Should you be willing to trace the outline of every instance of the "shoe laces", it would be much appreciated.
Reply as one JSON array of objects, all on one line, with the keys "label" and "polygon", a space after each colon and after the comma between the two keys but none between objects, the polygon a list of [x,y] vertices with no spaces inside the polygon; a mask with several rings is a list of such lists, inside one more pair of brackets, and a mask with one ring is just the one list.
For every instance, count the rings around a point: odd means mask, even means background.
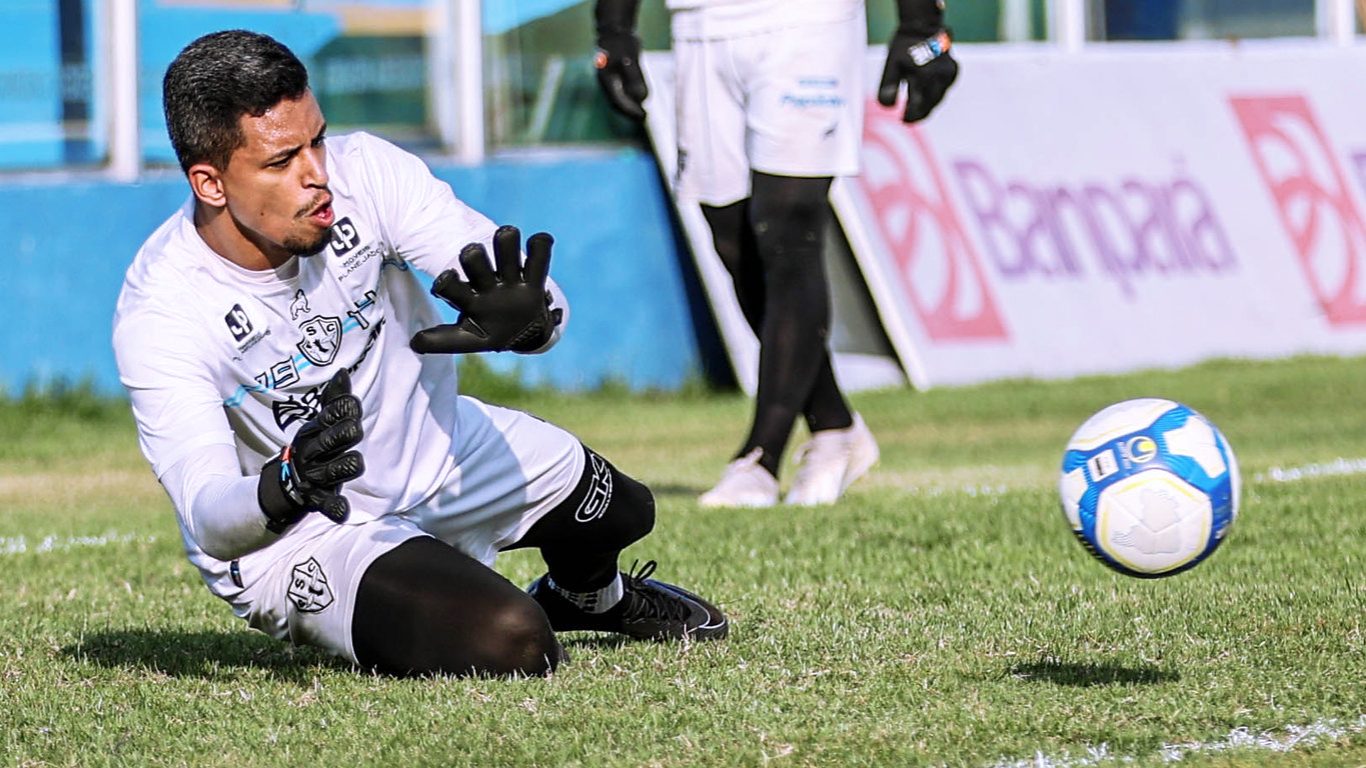
[{"label": "shoe laces", "polygon": [[633,561],[630,571],[623,573],[624,591],[631,601],[625,612],[630,619],[665,620],[681,621],[687,618],[690,612],[686,604],[665,592],[645,582],[654,573],[658,562],[651,560],[638,567],[639,561]]}]

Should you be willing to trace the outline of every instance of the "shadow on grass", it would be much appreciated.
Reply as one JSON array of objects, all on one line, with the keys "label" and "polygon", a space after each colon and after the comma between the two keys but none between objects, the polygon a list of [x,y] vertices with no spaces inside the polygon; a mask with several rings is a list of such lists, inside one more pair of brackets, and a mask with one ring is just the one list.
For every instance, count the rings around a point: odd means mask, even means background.
[{"label": "shadow on grass", "polygon": [[704,487],[672,483],[658,483],[647,485],[656,497],[683,498],[690,498],[694,499],[707,491],[710,487]]},{"label": "shadow on grass", "polygon": [[[369,674],[336,657],[317,649],[289,645],[255,632],[229,632],[132,629],[103,631],[86,635],[81,642],[62,647],[61,654],[74,661],[133,671],[140,670],[176,678],[196,677],[211,680],[237,679],[245,672],[254,670],[280,681],[311,687],[320,670],[351,671],[361,674]],[[622,636],[595,632],[571,632],[559,635],[562,642],[571,652],[576,649],[616,650],[630,642]]]},{"label": "shadow on grass", "polygon": [[1055,661],[1041,661],[1016,664],[1009,669],[1009,674],[1014,677],[1066,686],[1080,687],[1142,685],[1150,685],[1179,681],[1180,673],[1151,666],[1135,667],[1109,663],[1071,663]]},{"label": "shadow on grass", "polygon": [[189,631],[149,628],[101,631],[87,635],[79,642],[62,648],[60,652],[73,660],[112,668],[139,669],[175,677],[198,677],[208,679],[236,678],[245,670],[260,670],[279,680],[310,686],[320,667],[349,671],[350,664],[316,649],[296,647],[254,632]]}]

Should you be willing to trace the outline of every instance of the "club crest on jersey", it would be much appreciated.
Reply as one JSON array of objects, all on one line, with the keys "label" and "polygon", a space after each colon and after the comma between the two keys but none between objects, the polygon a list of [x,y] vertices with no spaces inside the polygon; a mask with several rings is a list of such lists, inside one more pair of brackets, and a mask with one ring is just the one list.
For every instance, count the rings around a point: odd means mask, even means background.
[{"label": "club crest on jersey", "polygon": [[344,255],[353,249],[360,241],[360,236],[356,228],[348,217],[342,217],[333,224],[331,231],[331,248],[338,257]]},{"label": "club crest on jersey", "polygon": [[317,613],[329,607],[335,601],[327,578],[318,562],[312,557],[303,563],[297,564],[292,568],[288,591],[288,596],[298,611],[305,613]]},{"label": "club crest on jersey", "polygon": [[325,366],[331,363],[339,349],[341,336],[341,322],[339,318],[330,316],[312,318],[299,326],[304,338],[297,344],[298,348],[309,361],[318,366]]}]

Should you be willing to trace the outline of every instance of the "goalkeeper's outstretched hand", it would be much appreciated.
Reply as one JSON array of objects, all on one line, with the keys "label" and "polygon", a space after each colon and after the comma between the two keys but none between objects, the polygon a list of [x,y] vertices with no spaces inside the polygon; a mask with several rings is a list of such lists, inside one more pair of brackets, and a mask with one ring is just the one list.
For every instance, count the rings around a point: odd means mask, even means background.
[{"label": "goalkeeper's outstretched hand", "polygon": [[361,422],[362,411],[359,399],[352,394],[349,374],[343,368],[322,388],[319,412],[300,428],[291,442],[281,453],[263,466],[258,485],[258,502],[267,520],[267,529],[279,534],[311,511],[318,511],[335,522],[343,522],[349,515],[349,503],[341,493],[341,484],[356,479],[364,472],[364,461],[359,451],[352,450],[364,437]]},{"label": "goalkeeper's outstretched hand", "polygon": [[551,309],[551,296],[547,284],[553,238],[548,233],[537,233],[528,238],[526,261],[522,263],[519,229],[503,225],[493,235],[494,265],[490,261],[484,246],[478,243],[465,246],[459,258],[465,279],[454,269],[445,270],[434,282],[431,292],[459,311],[457,322],[421,330],[412,337],[410,347],[418,353],[465,353],[495,351],[533,352],[548,343],[563,316],[563,309]]},{"label": "goalkeeper's outstretched hand", "polygon": [[945,27],[930,38],[919,38],[912,33],[897,30],[889,45],[887,58],[878,92],[878,101],[885,106],[893,106],[896,102],[901,82],[907,83],[907,101],[903,117],[903,122],[912,123],[927,117],[943,98],[958,75],[958,65],[949,52],[951,45],[951,34]]},{"label": "goalkeeper's outstretched hand", "polygon": [[644,102],[648,95],[648,87],[640,65],[641,41],[635,30],[639,0],[597,0],[594,7],[597,49],[594,61],[597,80],[613,109],[629,118],[639,121],[645,118]]},{"label": "goalkeeper's outstretched hand", "polygon": [[959,66],[951,55],[951,30],[941,26],[927,36],[923,30],[904,23],[894,34],[889,44],[887,57],[878,92],[878,101],[885,106],[895,106],[902,81],[907,84],[907,100],[903,117],[904,122],[911,123],[924,119],[940,103],[958,75]]}]

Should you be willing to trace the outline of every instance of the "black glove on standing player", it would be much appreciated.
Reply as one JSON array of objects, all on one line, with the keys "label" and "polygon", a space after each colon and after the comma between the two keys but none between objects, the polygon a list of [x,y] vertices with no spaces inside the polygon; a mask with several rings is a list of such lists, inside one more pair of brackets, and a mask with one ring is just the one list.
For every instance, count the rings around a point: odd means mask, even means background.
[{"label": "black glove on standing player", "polygon": [[598,82],[613,108],[633,120],[643,120],[646,114],[642,104],[648,95],[648,88],[640,66],[641,42],[635,31],[639,0],[596,0],[595,12],[597,53],[594,61]]},{"label": "black glove on standing player", "polygon": [[462,280],[456,269],[448,269],[435,279],[431,290],[434,295],[444,300],[460,313],[456,323],[440,325],[419,331],[411,338],[410,347],[418,353],[464,353],[494,351],[532,352],[547,344],[563,316],[563,309],[550,310],[551,295],[546,287],[553,239],[548,233],[533,234],[527,241],[527,258],[522,264],[520,231],[514,226],[502,226],[493,235],[495,271],[482,244],[476,243],[465,246],[458,258],[468,280]]},{"label": "black glove on standing player", "polygon": [[924,119],[942,99],[958,73],[958,65],[949,52],[951,45],[951,31],[943,25],[943,0],[898,0],[900,23],[889,44],[887,58],[878,93],[878,101],[885,106],[893,106],[896,102],[901,82],[906,81],[908,96],[902,121],[909,123]]},{"label": "black glove on standing player", "polygon": [[258,502],[268,521],[267,529],[279,534],[311,511],[318,511],[335,522],[343,522],[349,514],[349,503],[340,492],[342,483],[356,479],[364,472],[363,457],[353,449],[363,437],[360,400],[352,395],[349,374],[342,368],[321,390],[319,412],[300,428],[291,442],[281,453],[263,466],[258,485]]}]

